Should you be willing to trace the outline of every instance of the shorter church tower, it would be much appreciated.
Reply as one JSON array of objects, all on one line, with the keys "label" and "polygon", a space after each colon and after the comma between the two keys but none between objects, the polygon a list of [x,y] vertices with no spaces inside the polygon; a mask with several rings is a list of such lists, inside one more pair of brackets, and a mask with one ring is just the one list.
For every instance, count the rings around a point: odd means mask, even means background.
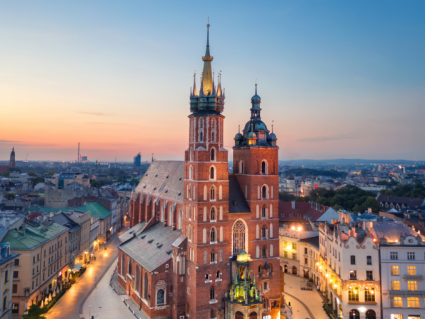
[{"label": "shorter church tower", "polygon": [[12,151],[10,155],[10,159],[9,166],[11,168],[15,168],[15,153],[14,148],[13,146]]}]

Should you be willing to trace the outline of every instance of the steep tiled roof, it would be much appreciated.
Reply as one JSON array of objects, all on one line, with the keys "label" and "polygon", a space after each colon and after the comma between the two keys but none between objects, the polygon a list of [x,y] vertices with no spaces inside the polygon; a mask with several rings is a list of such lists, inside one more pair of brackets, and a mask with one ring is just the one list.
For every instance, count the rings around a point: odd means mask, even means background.
[{"label": "steep tiled roof", "polygon": [[136,188],[136,193],[148,193],[153,196],[177,202],[183,202],[184,165],[184,161],[153,161]]},{"label": "steep tiled roof", "polygon": [[250,208],[246,200],[244,195],[236,176],[232,175],[229,175],[229,213],[250,213]]},{"label": "steep tiled roof", "polygon": [[182,234],[180,230],[174,230],[169,226],[164,226],[163,222],[159,222],[138,234],[136,230],[137,225],[126,232],[128,233],[132,231],[130,238],[119,245],[119,249],[128,255],[140,265],[148,271],[151,272],[158,268],[172,258],[172,245]]},{"label": "steep tiled roof", "polygon": [[425,206],[425,200],[417,198],[399,197],[393,196],[379,195],[377,199],[378,202],[384,202],[393,203],[401,205],[406,205],[412,207],[418,207]]},{"label": "steep tiled roof", "polygon": [[302,242],[307,243],[311,245],[317,249],[319,249],[319,236],[314,236],[316,237],[305,238],[300,240],[300,242]]},{"label": "steep tiled roof", "polygon": [[[292,202],[279,202],[279,221],[301,222],[305,222],[306,218],[314,222],[321,216],[326,212],[324,211],[320,211],[312,208],[310,203],[306,202],[295,202],[295,209],[292,208]],[[281,215],[284,214],[284,217]]]}]

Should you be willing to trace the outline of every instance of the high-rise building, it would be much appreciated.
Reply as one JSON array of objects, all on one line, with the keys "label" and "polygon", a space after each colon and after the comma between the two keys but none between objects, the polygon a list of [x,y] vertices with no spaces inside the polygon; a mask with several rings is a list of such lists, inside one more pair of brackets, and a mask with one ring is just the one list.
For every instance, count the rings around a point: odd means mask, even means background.
[{"label": "high-rise building", "polygon": [[10,157],[9,167],[11,168],[15,168],[15,154],[14,147],[13,147],[11,152]]},{"label": "high-rise building", "polygon": [[147,317],[194,318],[280,318],[281,294],[281,275],[279,251],[278,186],[278,151],[275,134],[269,131],[260,116],[260,98],[256,93],[252,99],[251,118],[246,125],[243,134],[237,133],[233,159],[238,168],[234,174],[228,174],[228,152],[224,147],[224,118],[223,114],[225,97],[220,74],[216,87],[211,66],[213,59],[210,53],[209,40],[209,25],[207,25],[207,43],[202,77],[198,93],[195,77],[190,96],[189,139],[184,162],[174,161],[153,161],[132,196],[129,215],[131,229],[120,237],[118,272],[118,282]]},{"label": "high-rise building", "polygon": [[141,155],[139,152],[134,158],[134,167],[141,167]]}]

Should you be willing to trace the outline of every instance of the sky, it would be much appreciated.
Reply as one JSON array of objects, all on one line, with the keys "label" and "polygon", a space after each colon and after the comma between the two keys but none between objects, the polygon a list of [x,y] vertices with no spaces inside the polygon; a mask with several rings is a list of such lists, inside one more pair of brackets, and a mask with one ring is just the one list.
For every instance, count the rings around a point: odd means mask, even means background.
[{"label": "sky", "polygon": [[222,84],[226,91],[224,143],[231,161],[235,134],[249,119],[250,99],[254,93],[255,78],[258,83],[258,93],[262,99],[262,119],[271,131],[272,120],[278,140],[279,160],[352,158],[425,160],[424,136],[425,98],[425,2],[420,0],[402,1],[324,1],[142,1],[18,1],[0,2],[0,160],[7,160],[14,145],[17,160],[72,160],[77,158],[77,144],[81,142],[81,153],[94,161],[132,161],[133,156],[141,151],[143,161],[150,160],[153,152],[156,159],[182,160],[188,141],[189,92],[195,70],[199,76],[203,66],[202,57],[205,53],[207,17],[211,18],[210,43],[214,71],[222,73]]}]

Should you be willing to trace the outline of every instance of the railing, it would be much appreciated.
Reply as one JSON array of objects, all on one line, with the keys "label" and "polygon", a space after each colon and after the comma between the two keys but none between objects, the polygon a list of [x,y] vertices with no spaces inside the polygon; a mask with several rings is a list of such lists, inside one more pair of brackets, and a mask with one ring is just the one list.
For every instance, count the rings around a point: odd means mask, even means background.
[{"label": "railing", "polygon": [[425,297],[425,291],[407,290],[389,290],[389,295],[392,296],[420,296]]},{"label": "railing", "polygon": [[403,279],[408,280],[423,280],[423,275],[403,275]]}]

